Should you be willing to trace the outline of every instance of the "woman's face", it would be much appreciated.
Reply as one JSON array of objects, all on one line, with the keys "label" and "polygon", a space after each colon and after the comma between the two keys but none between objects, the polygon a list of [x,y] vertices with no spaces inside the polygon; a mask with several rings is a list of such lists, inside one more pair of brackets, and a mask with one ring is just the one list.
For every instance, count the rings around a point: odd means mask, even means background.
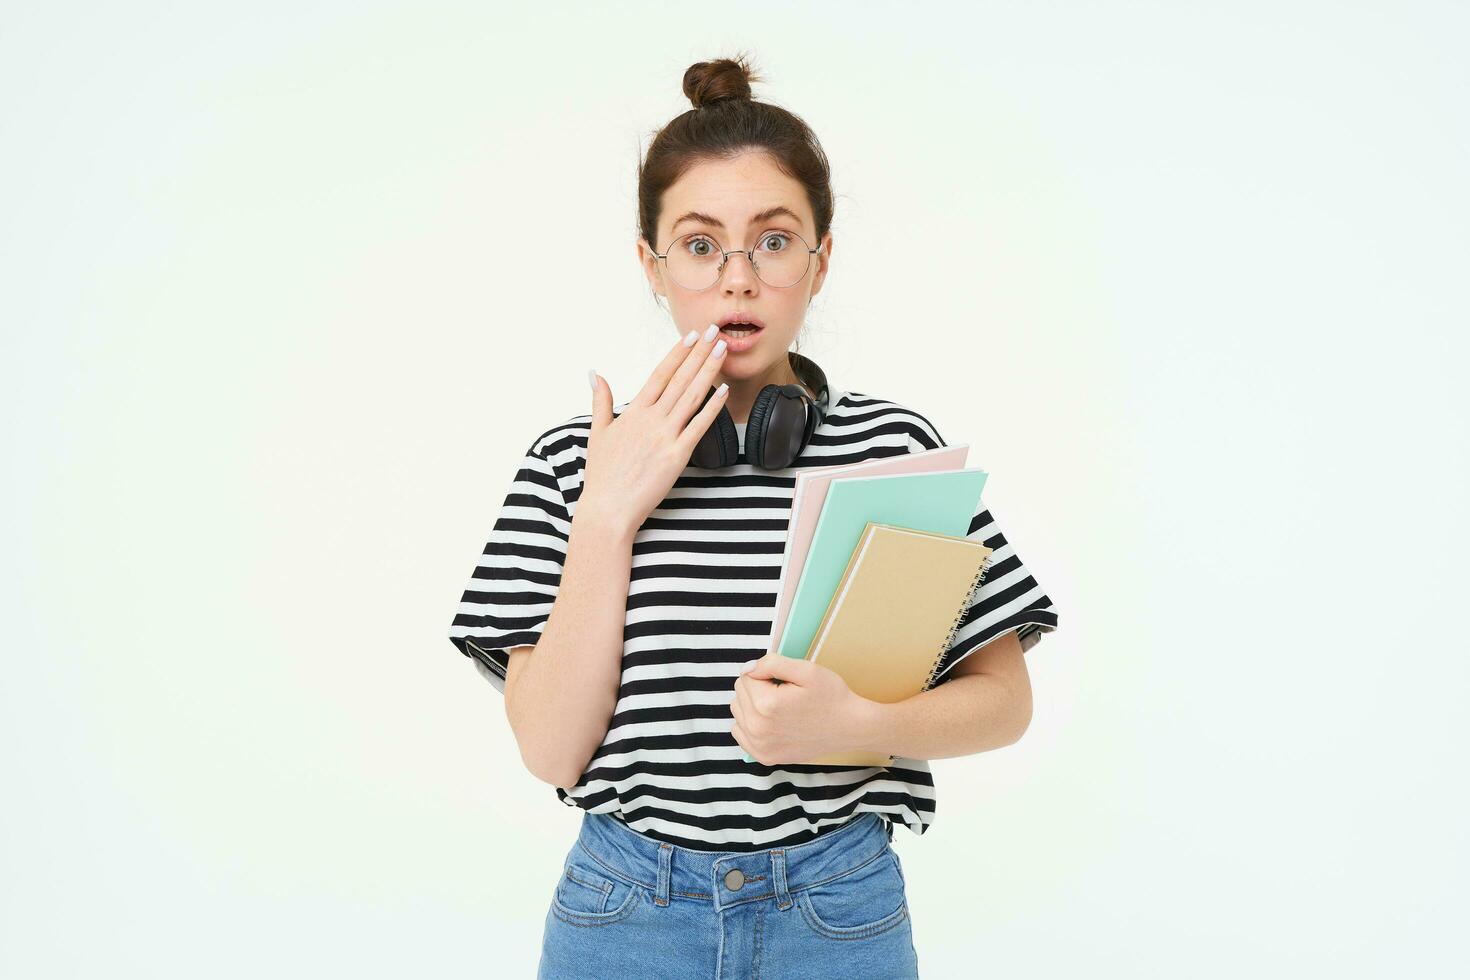
[{"label": "woman's face", "polygon": [[[760,244],[758,237],[769,230],[795,232],[813,248],[818,247],[814,219],[802,185],[779,170],[768,154],[754,150],[728,160],[709,160],[694,165],[664,192],[655,243],[665,253],[676,239],[696,231],[710,238],[726,251]],[[665,263],[655,259],[648,243],[640,238],[638,249],[646,276],[655,291],[666,298],[678,332],[702,331],[732,311],[754,316],[764,327],[750,337],[747,348],[722,332],[728,346],[720,374],[733,385],[741,381],[789,375],[786,354],[801,327],[810,300],[820,289],[828,268],[832,237],[829,231],[806,276],[794,285],[774,288],[757,277],[746,255],[730,254],[718,281],[701,291],[685,289],[666,275]],[[756,217],[778,206],[792,212]]]}]

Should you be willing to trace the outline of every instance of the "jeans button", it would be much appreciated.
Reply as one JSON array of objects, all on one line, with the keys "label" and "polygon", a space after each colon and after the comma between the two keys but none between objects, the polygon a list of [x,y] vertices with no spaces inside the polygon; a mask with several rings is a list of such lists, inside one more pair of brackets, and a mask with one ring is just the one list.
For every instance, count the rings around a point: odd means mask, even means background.
[{"label": "jeans button", "polygon": [[727,887],[732,890],[739,890],[743,885],[745,879],[743,873],[738,869],[733,869],[725,875],[724,880]]}]

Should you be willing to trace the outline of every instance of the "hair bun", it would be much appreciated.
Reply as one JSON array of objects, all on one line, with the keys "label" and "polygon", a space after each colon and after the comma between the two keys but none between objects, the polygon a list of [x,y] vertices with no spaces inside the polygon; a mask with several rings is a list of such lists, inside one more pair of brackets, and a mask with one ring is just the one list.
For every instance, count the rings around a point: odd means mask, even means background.
[{"label": "hair bun", "polygon": [[697,109],[725,99],[752,99],[751,81],[761,81],[760,77],[752,72],[744,55],[734,59],[722,58],[693,64],[686,71],[683,78],[683,92]]}]

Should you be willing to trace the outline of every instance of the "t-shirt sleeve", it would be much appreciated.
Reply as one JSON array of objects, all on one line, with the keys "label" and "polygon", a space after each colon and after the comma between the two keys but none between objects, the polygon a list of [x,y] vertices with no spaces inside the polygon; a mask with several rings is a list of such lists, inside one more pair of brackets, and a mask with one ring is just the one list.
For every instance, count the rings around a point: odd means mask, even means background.
[{"label": "t-shirt sleeve", "polygon": [[948,679],[950,669],[967,655],[1005,633],[1015,630],[1023,652],[1028,651],[1047,633],[1056,630],[1059,616],[1052,601],[1031,571],[1023,562],[982,499],[972,520],[968,537],[979,540],[992,549],[980,586],[971,597],[950,645],[941,659],[934,687]]},{"label": "t-shirt sleeve", "polygon": [[557,594],[566,557],[571,521],[566,501],[551,463],[533,445],[521,463],[465,589],[450,628],[449,639],[458,650],[473,661],[477,670],[503,695],[509,649],[538,642]]},{"label": "t-shirt sleeve", "polygon": [[[977,504],[967,535],[992,549],[979,588],[971,595],[948,649],[941,658],[933,687],[949,679],[951,668],[970,653],[1009,631],[1015,631],[1023,652],[1028,651],[1047,633],[1054,631],[1059,621],[1055,606],[1033,573],[1025,564],[983,498]],[[916,415],[915,431],[910,435],[910,451],[922,451],[947,445],[926,419]]]}]

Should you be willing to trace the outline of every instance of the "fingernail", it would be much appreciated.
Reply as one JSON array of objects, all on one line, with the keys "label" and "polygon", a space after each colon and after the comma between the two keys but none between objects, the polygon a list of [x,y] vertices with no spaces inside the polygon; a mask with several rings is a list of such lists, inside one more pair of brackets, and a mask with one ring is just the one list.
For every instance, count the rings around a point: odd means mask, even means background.
[{"label": "fingernail", "polygon": [[726,341],[722,338],[715,345],[711,352],[711,356],[717,358],[723,355],[727,346]]},{"label": "fingernail", "polygon": [[683,346],[688,347],[692,345],[699,336],[698,330],[691,329],[683,339]]},{"label": "fingernail", "polygon": [[707,341],[711,340],[718,334],[719,330],[718,324],[715,323],[711,323],[704,333],[703,339]]},{"label": "fingernail", "polygon": [[718,387],[715,392],[715,396],[720,396],[724,395],[728,388],[728,384],[722,382]]},{"label": "fingernail", "polygon": [[589,385],[595,393],[597,389],[597,378],[595,369],[588,369],[588,375]]}]

